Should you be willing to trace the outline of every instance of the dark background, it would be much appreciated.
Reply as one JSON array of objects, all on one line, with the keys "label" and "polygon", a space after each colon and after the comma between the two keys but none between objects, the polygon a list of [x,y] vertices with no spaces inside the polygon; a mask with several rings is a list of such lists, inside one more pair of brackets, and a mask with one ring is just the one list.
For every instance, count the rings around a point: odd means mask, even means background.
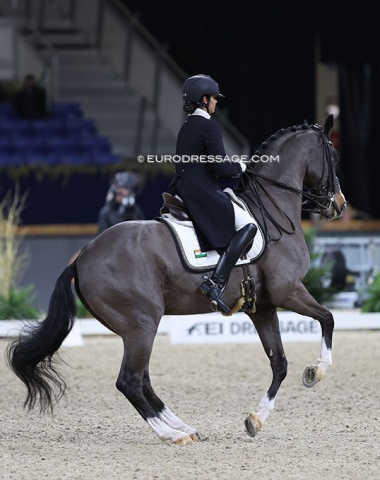
[{"label": "dark background", "polygon": [[316,122],[315,101],[315,78],[317,62],[333,63],[338,67],[340,91],[340,130],[341,160],[339,171],[342,187],[349,202],[356,208],[370,214],[375,218],[380,218],[380,190],[378,185],[380,174],[380,73],[379,69],[380,51],[379,5],[375,2],[306,1],[293,0],[244,2],[239,0],[231,2],[188,0],[163,0],[158,3],[147,0],[123,0],[126,5],[167,49],[169,53],[187,74],[207,73],[215,78],[226,97],[219,105],[254,147],[280,128],[301,123],[306,119],[311,123]]},{"label": "dark background", "polygon": [[[254,148],[277,130],[307,120],[310,124],[316,122],[316,67],[318,62],[333,63],[339,71],[340,102],[341,114],[339,118],[341,160],[338,171],[343,191],[353,207],[380,219],[380,81],[380,36],[378,3],[362,1],[349,5],[345,2],[297,0],[235,1],[231,2],[188,0],[123,0],[127,7],[138,16],[141,22],[167,50],[181,68],[190,75],[206,73],[215,78],[226,98],[218,104]],[[25,224],[60,223],[96,223],[98,213],[104,202],[110,178],[110,174],[98,172],[94,175],[79,174],[54,176],[39,181],[34,174],[24,174],[18,179],[22,191],[29,190],[27,206],[21,217]],[[162,191],[166,190],[171,177],[161,172],[151,172],[144,176],[144,182],[138,200],[147,218],[154,218],[159,212]],[[0,196],[13,187],[15,178],[8,171],[0,171]]]}]

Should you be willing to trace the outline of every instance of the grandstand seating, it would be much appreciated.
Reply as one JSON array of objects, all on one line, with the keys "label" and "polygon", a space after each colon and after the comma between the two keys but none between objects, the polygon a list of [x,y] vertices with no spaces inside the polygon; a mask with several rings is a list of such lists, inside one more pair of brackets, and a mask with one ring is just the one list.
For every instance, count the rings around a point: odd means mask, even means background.
[{"label": "grandstand seating", "polygon": [[116,163],[121,160],[120,156],[114,155],[109,140],[98,135],[94,121],[83,117],[83,113],[79,103],[55,103],[51,105],[48,118],[39,120],[25,120],[17,118],[11,104],[3,102],[0,106],[0,166],[43,165],[108,165]]}]

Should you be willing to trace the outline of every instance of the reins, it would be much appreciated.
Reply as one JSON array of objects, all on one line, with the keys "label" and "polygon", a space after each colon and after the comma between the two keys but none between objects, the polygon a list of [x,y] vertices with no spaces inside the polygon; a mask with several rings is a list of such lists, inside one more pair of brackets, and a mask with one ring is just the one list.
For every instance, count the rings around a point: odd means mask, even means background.
[{"label": "reins", "polygon": [[[253,198],[250,198],[251,202],[257,207],[261,214],[263,232],[267,242],[280,240],[282,236],[282,233],[292,234],[297,230],[293,222],[287,214],[280,208],[276,202],[257,179],[258,175],[253,175],[247,179],[248,181],[250,189],[254,194]],[[290,224],[290,231],[280,224],[268,211],[261,198],[263,193],[264,193],[278,211]],[[267,219],[273,225],[279,234],[279,238],[271,238],[268,230]],[[276,186],[280,186],[280,182],[278,182]],[[264,179],[267,177],[261,177]]]},{"label": "reins", "polygon": [[[329,209],[333,198],[333,191],[331,191],[336,184],[331,154],[330,145],[332,145],[322,127],[316,124],[309,127],[318,132],[322,138],[323,144],[323,165],[322,174],[317,185],[311,189],[299,189],[252,171],[249,166],[242,179],[243,191],[248,188],[254,195],[248,199],[257,207],[261,214],[262,220],[263,231],[267,241],[277,241],[281,239],[283,233],[292,234],[297,230],[292,220],[284,211],[266,190],[259,180],[260,179],[284,190],[303,196],[306,200],[302,202],[302,210],[311,212],[320,213]],[[288,228],[280,224],[269,212],[261,199],[264,193],[282,217],[284,217],[289,224]],[[279,234],[278,238],[271,238],[268,230],[267,220],[273,225]],[[328,186],[320,186],[325,173],[325,163],[327,163],[328,173]],[[305,130],[305,125],[301,127]],[[327,190],[327,194],[322,193]]]}]

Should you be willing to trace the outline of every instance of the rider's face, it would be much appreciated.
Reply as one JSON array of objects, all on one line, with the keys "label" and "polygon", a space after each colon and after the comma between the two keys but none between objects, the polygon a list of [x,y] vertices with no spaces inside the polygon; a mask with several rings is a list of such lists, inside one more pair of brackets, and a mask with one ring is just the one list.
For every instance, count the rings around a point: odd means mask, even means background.
[{"label": "rider's face", "polygon": [[209,102],[209,113],[211,114],[215,112],[216,107],[217,103],[217,99],[216,96],[211,96]]},{"label": "rider's face", "polygon": [[217,101],[217,99],[215,95],[211,95],[209,99],[205,96],[203,97],[203,101],[206,106],[207,103],[205,102],[208,102],[208,112],[209,114],[213,114],[215,112]]}]

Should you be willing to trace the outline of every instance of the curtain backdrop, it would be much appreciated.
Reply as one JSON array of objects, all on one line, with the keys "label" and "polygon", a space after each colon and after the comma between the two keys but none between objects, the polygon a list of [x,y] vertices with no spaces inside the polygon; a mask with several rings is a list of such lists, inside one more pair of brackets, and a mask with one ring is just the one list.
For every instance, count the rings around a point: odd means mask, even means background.
[{"label": "curtain backdrop", "polygon": [[380,74],[379,65],[371,63],[341,63],[338,67],[339,74],[341,154],[340,177],[343,191],[348,201],[353,207],[369,214],[374,218],[380,218],[380,187],[379,183],[380,173]]}]

